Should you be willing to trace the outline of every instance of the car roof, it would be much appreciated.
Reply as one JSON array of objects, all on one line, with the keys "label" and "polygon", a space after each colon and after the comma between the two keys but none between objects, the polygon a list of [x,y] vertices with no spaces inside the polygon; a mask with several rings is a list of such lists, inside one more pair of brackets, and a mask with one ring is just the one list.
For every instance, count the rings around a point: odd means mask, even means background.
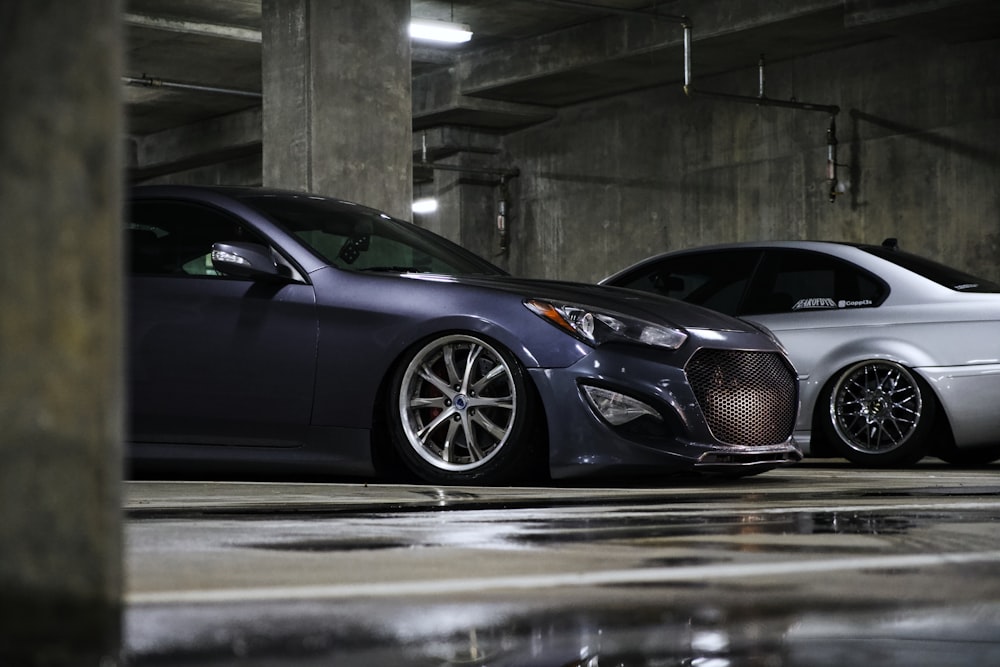
[{"label": "car roof", "polygon": [[896,239],[887,239],[882,245],[855,243],[840,241],[784,240],[733,242],[692,247],[661,253],[644,259],[601,280],[601,284],[608,284],[627,274],[669,257],[678,257],[689,254],[739,249],[793,249],[818,252],[848,261],[874,274],[891,286],[890,301],[897,303],[917,303],[927,301],[945,301],[953,298],[956,292],[901,265],[879,256],[893,249],[905,253]]},{"label": "car roof", "polygon": [[378,214],[386,215],[382,211],[338,197],[324,195],[298,190],[258,186],[220,185],[153,184],[132,186],[129,191],[130,196],[136,198],[153,198],[160,197],[211,201],[220,196],[230,199],[239,199],[250,196],[306,197],[319,198],[347,206],[362,208]]}]

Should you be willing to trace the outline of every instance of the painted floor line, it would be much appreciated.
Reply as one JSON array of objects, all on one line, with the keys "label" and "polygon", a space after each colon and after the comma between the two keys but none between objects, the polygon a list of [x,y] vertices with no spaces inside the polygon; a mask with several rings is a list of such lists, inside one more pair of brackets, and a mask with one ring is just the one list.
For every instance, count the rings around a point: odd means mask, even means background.
[{"label": "painted floor line", "polygon": [[426,596],[487,592],[506,589],[535,589],[645,583],[660,583],[793,575],[869,569],[901,569],[955,565],[982,562],[1000,562],[1000,551],[882,556],[765,563],[705,565],[673,568],[655,568],[481,578],[300,586],[286,586],[201,590],[154,591],[126,593],[125,600],[128,605],[229,603],[385,597]]},{"label": "painted floor line", "polygon": [[[601,511],[606,514],[612,514],[617,518],[635,516],[640,517],[649,516],[654,510],[657,516],[725,516],[737,513],[745,515],[764,514],[796,514],[800,513],[823,514],[850,512],[873,512],[890,510],[894,512],[923,511],[948,512],[958,510],[979,511],[1000,509],[1000,500],[987,502],[979,501],[972,502],[934,503],[913,503],[891,504],[882,503],[839,505],[795,505],[747,508],[746,503],[727,505],[714,504],[712,510],[701,506],[678,508],[667,505],[644,506],[638,510],[634,504],[609,504]],[[505,516],[530,515],[540,513],[534,508],[464,510],[456,508],[465,517],[473,517],[478,514],[489,515],[501,513]],[[544,508],[544,516],[556,516],[566,514],[591,514],[594,508],[584,507]],[[412,524],[413,515],[401,515],[400,519]]]}]

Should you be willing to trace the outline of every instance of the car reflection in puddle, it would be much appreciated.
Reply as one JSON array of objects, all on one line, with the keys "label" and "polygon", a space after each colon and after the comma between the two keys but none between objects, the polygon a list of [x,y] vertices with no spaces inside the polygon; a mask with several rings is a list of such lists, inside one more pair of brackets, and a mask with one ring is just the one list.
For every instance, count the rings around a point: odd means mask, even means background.
[{"label": "car reflection in puddle", "polygon": [[[131,608],[127,613],[130,629],[129,665],[227,667],[367,665],[530,667],[662,667],[666,665],[713,667],[875,664],[887,666],[1000,664],[1000,642],[994,630],[1000,626],[1000,605],[940,606],[901,611],[898,607],[836,608],[798,612],[778,598],[727,608],[708,604],[633,605],[623,600],[584,611],[543,609],[526,612],[521,604],[446,603],[415,606],[395,605],[299,603],[271,604],[264,610],[200,607],[180,619],[164,616],[165,610],[152,607]],[[164,622],[174,627],[165,633]]]}]

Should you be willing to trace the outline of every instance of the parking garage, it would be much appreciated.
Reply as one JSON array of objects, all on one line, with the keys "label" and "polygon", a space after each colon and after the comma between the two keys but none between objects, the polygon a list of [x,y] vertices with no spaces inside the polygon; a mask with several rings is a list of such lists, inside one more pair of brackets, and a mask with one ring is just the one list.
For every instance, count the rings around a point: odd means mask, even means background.
[{"label": "parking garage", "polygon": [[[13,664],[226,664],[234,660],[426,664],[656,664],[725,659],[730,664],[841,664],[874,656],[891,664],[988,664],[996,659],[997,574],[995,465],[960,471],[928,461],[898,476],[816,461],[726,485],[687,479],[504,492],[480,498],[478,490],[366,485],[355,480],[123,480],[122,443],[129,396],[124,392],[121,203],[132,183],[274,185],[362,201],[436,231],[521,276],[592,282],[655,252],[724,241],[809,238],[872,242],[895,236],[909,249],[997,281],[998,9],[988,1],[808,1],[758,8],[727,2],[570,1],[329,3],[305,0],[186,2],[100,0],[80,7],[18,1],[4,5],[0,71],[9,91],[0,104],[3,259],[0,395],[3,419],[3,661]],[[411,18],[467,25],[473,38],[455,47],[410,40]],[[414,200],[435,201],[431,212],[413,212]]]}]

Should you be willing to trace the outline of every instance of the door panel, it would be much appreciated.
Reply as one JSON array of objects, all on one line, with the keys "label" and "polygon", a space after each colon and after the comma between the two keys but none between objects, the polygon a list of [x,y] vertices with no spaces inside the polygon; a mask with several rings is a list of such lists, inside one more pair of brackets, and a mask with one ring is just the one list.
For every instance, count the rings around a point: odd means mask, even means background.
[{"label": "door panel", "polygon": [[130,293],[129,383],[133,441],[218,444],[293,445],[303,442],[310,419],[315,377],[317,327],[312,286],[304,285],[265,285],[242,280],[189,277],[133,278]]}]

